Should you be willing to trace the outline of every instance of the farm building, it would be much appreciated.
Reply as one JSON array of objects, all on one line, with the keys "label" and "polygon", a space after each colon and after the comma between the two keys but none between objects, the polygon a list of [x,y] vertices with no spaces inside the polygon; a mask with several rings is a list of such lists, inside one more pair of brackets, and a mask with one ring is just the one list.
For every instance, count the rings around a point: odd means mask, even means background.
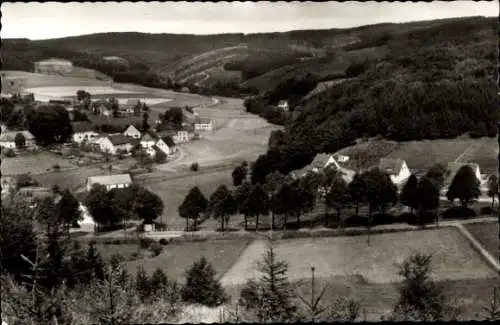
[{"label": "farm building", "polygon": [[154,132],[146,132],[141,141],[141,147],[144,148],[149,155],[154,156],[156,152],[153,147],[156,147],[167,155],[172,155],[175,151],[175,143],[171,136],[163,136],[163,137],[158,134]]},{"label": "farm building", "polygon": [[175,142],[174,141],[172,137],[168,136],[163,136],[165,137],[161,137],[155,145],[163,152],[168,155],[169,155],[173,154],[176,150]]},{"label": "farm building", "polygon": [[277,106],[278,108],[284,110],[282,111],[287,112],[289,109],[288,101],[286,100],[280,100]]},{"label": "farm building", "polygon": [[116,64],[123,65],[128,65],[128,61],[126,59],[116,56],[106,56],[102,58],[104,61],[109,62]]},{"label": "farm building", "polygon": [[346,168],[340,165],[337,161],[334,156],[329,154],[322,153],[316,155],[312,162],[307,166],[299,170],[294,171],[292,176],[297,177],[301,177],[305,176],[308,172],[315,172],[315,173],[319,172],[325,168],[329,167],[330,168],[334,168],[339,171],[342,175],[342,177],[346,183],[350,183],[355,175],[355,171]]},{"label": "farm building", "polygon": [[481,181],[482,183],[482,177],[480,171],[479,165],[475,163],[463,163],[449,162],[447,168],[448,172],[448,176],[445,182],[445,185],[450,185],[459,169],[464,166],[468,166],[471,167],[474,172],[477,179]]},{"label": "farm building", "polygon": [[404,183],[411,175],[411,173],[405,161],[401,159],[393,159],[381,158],[377,167],[381,170],[387,172],[390,176],[392,182],[396,185],[400,185]]},{"label": "farm building", "polygon": [[175,144],[184,143],[189,142],[191,137],[189,131],[185,130],[161,130],[163,131],[158,131],[158,133],[161,137],[168,136],[172,137],[173,140]]},{"label": "farm building", "polygon": [[135,126],[131,125],[122,133],[126,136],[131,137],[136,139],[140,139],[141,137],[141,133]]},{"label": "farm building", "polygon": [[85,122],[78,122],[72,123],[73,130],[72,141],[77,143],[81,143],[85,141],[91,141],[95,139],[99,136],[99,133],[95,132],[91,123],[89,122],[83,121]]},{"label": "farm building", "polygon": [[98,184],[105,186],[108,191],[114,188],[124,188],[128,187],[132,185],[132,180],[130,174],[114,174],[116,175],[94,176],[88,177],[86,187],[88,192],[92,189],[93,185]]},{"label": "farm building", "polygon": [[71,61],[63,59],[57,58],[50,58],[50,59],[34,62],[34,69],[35,73],[56,74],[64,73],[68,73],[73,71],[73,65]]},{"label": "farm building", "polygon": [[129,153],[137,144],[137,139],[132,138],[126,136],[122,134],[118,134],[116,135],[112,135],[101,138],[98,142],[99,147],[102,152],[107,152],[115,155],[122,152],[125,153]]},{"label": "farm building", "polygon": [[212,131],[214,126],[213,120],[209,119],[203,119],[199,118],[195,121],[194,126],[195,131]]},{"label": "farm building", "polygon": [[[23,131],[3,131],[0,135],[0,147],[4,148],[15,149],[19,149],[23,148],[30,149],[36,149],[36,144],[35,137],[29,131],[25,130]],[[20,147],[16,145],[16,136],[19,137],[24,138],[24,145],[20,143]],[[22,136],[18,136],[19,133]]]}]

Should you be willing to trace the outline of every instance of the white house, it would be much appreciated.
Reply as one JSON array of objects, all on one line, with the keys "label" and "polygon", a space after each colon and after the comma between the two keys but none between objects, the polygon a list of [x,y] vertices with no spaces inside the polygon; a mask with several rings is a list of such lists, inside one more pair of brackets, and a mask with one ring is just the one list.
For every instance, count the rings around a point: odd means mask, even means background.
[{"label": "white house", "polygon": [[49,73],[49,74],[65,72],[66,73],[73,71],[73,65],[71,61],[65,59],[55,58],[49,58],[51,59],[42,60],[34,63],[35,73]]},{"label": "white house", "polygon": [[106,187],[108,191],[114,188],[125,188],[131,186],[133,182],[129,174],[116,174],[114,175],[96,176],[92,176],[87,178],[87,182],[86,187],[88,192],[91,190],[94,184],[99,184]]},{"label": "white house", "polygon": [[141,137],[141,133],[135,126],[131,125],[122,133],[126,136],[131,137],[136,139],[140,139]]},{"label": "white house", "polygon": [[214,126],[213,120],[209,119],[197,119],[194,124],[194,127],[195,131],[212,131]]},{"label": "white house", "polygon": [[160,137],[155,146],[168,156],[173,154],[176,150],[176,148],[174,140],[170,136]]},{"label": "white house", "polygon": [[159,137],[156,133],[149,131],[144,134],[140,141],[141,147],[145,149],[149,149],[153,147],[158,141]]},{"label": "white house", "polygon": [[122,134],[113,135],[107,136],[98,140],[98,144],[102,152],[107,152],[115,155],[121,152],[127,153],[131,151],[137,145],[137,140],[126,136]]},{"label": "white house", "polygon": [[277,107],[280,109],[281,109],[286,112],[290,109],[289,108],[288,101],[286,100],[280,100],[278,103]]},{"label": "white house", "polygon": [[77,143],[81,143],[85,141],[87,142],[91,142],[96,139],[98,138],[99,134],[93,130],[92,124],[89,122],[86,121],[82,122],[78,122],[72,123],[73,130],[72,141]]},{"label": "white house", "polygon": [[20,134],[24,136],[25,142],[24,146],[26,147],[24,148],[31,149],[36,148],[36,143],[35,138],[32,133],[26,130],[22,130],[24,131],[3,131],[0,135],[0,147],[4,148],[15,149],[16,147],[15,139],[18,134]]},{"label": "white house", "polygon": [[316,155],[312,162],[307,166],[299,170],[293,172],[294,177],[302,177],[309,172],[313,172],[317,173],[326,168],[334,168],[341,173],[342,177],[346,183],[350,183],[355,175],[355,171],[351,170],[340,165],[337,161],[333,155],[329,154],[322,153]]},{"label": "white house", "polygon": [[396,185],[401,185],[412,175],[405,161],[401,159],[393,159],[381,158],[377,167],[381,170],[387,172],[390,176],[392,182]]}]

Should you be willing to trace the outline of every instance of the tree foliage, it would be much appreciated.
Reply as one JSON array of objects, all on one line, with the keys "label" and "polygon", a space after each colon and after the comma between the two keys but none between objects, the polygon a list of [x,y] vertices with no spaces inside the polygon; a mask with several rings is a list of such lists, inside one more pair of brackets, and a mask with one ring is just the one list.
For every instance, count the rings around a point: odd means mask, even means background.
[{"label": "tree foliage", "polygon": [[68,112],[61,106],[53,105],[55,106],[39,106],[30,122],[30,131],[41,145],[48,145],[54,143],[63,143],[68,139],[73,132]]},{"label": "tree foliage", "polygon": [[447,198],[450,200],[459,199],[463,207],[467,208],[468,204],[474,199],[476,199],[481,195],[480,188],[480,180],[476,176],[473,170],[470,166],[466,165],[460,168],[457,172],[450,185],[447,192]]},{"label": "tree foliage", "polygon": [[185,275],[186,279],[184,286],[181,289],[181,296],[183,301],[193,303],[197,303],[211,307],[218,306],[230,300],[220,283],[215,277],[216,276],[215,271],[210,263],[203,257],[202,257],[192,265],[190,269],[188,269]]},{"label": "tree foliage", "polygon": [[178,209],[179,214],[181,217],[186,219],[186,231],[188,228],[188,223],[190,218],[195,219],[195,226],[197,221],[201,214],[205,213],[207,209],[208,205],[208,201],[199,188],[195,186],[189,191],[185,198],[183,202]]},{"label": "tree foliage", "polygon": [[224,231],[226,226],[228,225],[229,217],[235,212],[236,208],[236,203],[234,198],[232,194],[225,185],[221,185],[214,191],[210,197],[208,210],[209,209],[210,213],[215,219],[219,219],[221,223],[221,230]]}]

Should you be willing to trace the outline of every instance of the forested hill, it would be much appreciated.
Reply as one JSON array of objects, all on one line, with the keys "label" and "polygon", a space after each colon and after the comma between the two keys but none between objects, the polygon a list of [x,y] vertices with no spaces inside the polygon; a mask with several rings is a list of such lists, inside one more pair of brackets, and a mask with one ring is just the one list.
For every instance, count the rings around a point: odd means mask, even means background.
[{"label": "forested hill", "polygon": [[424,29],[410,31],[387,40],[387,55],[382,59],[370,60],[351,68],[351,75],[339,80],[330,88],[311,96],[295,108],[294,118],[286,124],[285,133],[275,132],[270,140],[272,145],[267,154],[260,157],[256,162],[253,174],[254,182],[260,182],[266,174],[276,169],[284,173],[307,165],[317,152],[334,152],[353,143],[357,138],[381,135],[386,138],[400,141],[442,138],[452,138],[468,132],[473,137],[496,136],[496,125],[499,115],[496,79],[497,75],[498,31],[496,19],[487,18],[451,22]]}]

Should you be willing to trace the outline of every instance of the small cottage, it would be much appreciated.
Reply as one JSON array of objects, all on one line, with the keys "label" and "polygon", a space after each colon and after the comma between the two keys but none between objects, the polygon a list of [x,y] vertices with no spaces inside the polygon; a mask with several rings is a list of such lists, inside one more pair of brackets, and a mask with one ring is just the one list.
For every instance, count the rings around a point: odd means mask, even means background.
[{"label": "small cottage", "polygon": [[141,137],[141,133],[134,125],[130,125],[124,132],[123,134],[126,136],[136,139],[140,139]]},{"label": "small cottage", "polygon": [[86,185],[87,191],[91,190],[94,184],[99,184],[105,186],[108,191],[114,188],[125,188],[131,186],[133,182],[129,174],[116,174],[114,175],[94,176],[88,177]]},{"label": "small cottage", "polygon": [[79,144],[83,142],[91,142],[96,139],[99,135],[100,134],[95,131],[94,132],[93,126],[90,122],[84,121],[80,122],[76,122],[72,123],[73,130],[72,141]]},{"label": "small cottage", "polygon": [[121,153],[127,153],[131,152],[133,148],[137,145],[137,140],[133,138],[126,136],[122,134],[113,135],[107,136],[99,140],[98,144],[102,152],[107,152],[114,155]]},{"label": "small cottage", "polygon": [[[0,135],[0,147],[8,149],[36,149],[36,143],[35,138],[32,133],[26,130],[21,131],[3,131]],[[16,136],[18,140],[16,142]]]},{"label": "small cottage", "polygon": [[209,119],[207,119],[197,118],[194,124],[194,130],[197,131],[212,131],[214,127],[214,123],[213,120]]},{"label": "small cottage", "polygon": [[387,172],[390,176],[392,182],[396,185],[401,185],[411,176],[411,172],[408,167],[405,161],[401,159],[395,159],[381,158],[377,167],[381,170]]}]

